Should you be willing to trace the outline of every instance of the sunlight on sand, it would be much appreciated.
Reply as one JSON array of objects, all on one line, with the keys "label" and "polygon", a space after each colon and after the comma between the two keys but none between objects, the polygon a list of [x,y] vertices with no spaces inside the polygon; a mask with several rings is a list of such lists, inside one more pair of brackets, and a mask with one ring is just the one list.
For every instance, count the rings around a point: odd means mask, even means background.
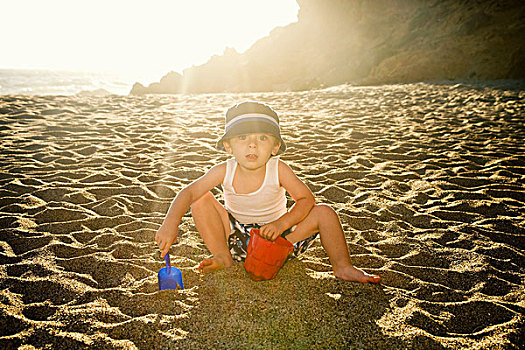
[{"label": "sunlight on sand", "polygon": [[[523,250],[524,216],[524,91],[469,84],[407,84],[356,88],[347,86],[297,93],[210,94],[181,96],[0,96],[0,286],[0,348],[40,347],[50,343],[57,348],[291,348],[351,348],[370,343],[377,349],[510,348],[518,341],[523,324],[524,286]],[[157,273],[164,263],[153,238],[177,192],[228,156],[213,148],[224,127],[225,108],[248,98],[265,102],[280,112],[283,136],[289,147],[282,157],[313,192],[318,202],[333,206],[341,219],[353,264],[366,272],[381,275],[381,285],[349,283],[334,277],[329,260],[319,240],[301,257],[289,260],[272,281],[252,282],[241,264],[213,274],[201,275],[195,267],[210,254],[199,235],[189,214],[183,217],[178,242],[171,249],[172,263],[182,270],[186,290],[158,291]],[[221,199],[218,187],[213,193]]]}]

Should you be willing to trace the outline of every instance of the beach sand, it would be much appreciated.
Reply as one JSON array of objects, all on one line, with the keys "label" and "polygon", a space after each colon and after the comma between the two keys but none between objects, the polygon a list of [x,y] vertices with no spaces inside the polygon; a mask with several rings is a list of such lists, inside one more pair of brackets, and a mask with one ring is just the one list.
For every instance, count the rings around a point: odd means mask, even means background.
[{"label": "beach sand", "polygon": [[[518,348],[524,343],[525,209],[525,85],[521,82],[494,82],[490,84],[414,84],[362,87],[340,86],[316,91],[274,93],[88,97],[84,96],[0,96],[0,349],[70,349],[85,348],[118,349],[311,349],[365,348],[369,349]],[[340,214],[354,265],[383,277],[381,285],[347,283],[332,277],[329,261],[319,241],[299,259],[289,260],[273,281],[251,282],[240,263],[226,271],[202,275],[195,268],[209,254],[189,215],[183,217],[178,243],[171,248],[172,263],[182,270],[186,290],[158,291],[157,272],[164,265],[153,238],[176,192],[227,156],[213,149],[216,139],[222,134],[225,109],[248,98],[266,102],[279,111],[288,151],[281,156],[313,191],[319,203],[328,203]]]}]

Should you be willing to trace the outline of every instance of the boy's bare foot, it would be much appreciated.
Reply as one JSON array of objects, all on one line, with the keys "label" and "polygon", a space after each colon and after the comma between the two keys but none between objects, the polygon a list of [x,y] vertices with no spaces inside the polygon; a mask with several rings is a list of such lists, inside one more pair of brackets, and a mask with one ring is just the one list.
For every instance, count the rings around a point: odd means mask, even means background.
[{"label": "boy's bare foot", "polygon": [[232,258],[228,259],[219,257],[214,257],[212,258],[203,260],[200,264],[198,268],[201,272],[205,272],[205,273],[220,269],[227,268],[231,267],[233,264]]},{"label": "boy's bare foot", "polygon": [[334,271],[334,275],[339,278],[349,281],[353,281],[363,283],[379,283],[381,280],[380,276],[369,274],[361,270],[354,267],[355,266],[350,266],[350,267],[342,269],[339,271]]}]

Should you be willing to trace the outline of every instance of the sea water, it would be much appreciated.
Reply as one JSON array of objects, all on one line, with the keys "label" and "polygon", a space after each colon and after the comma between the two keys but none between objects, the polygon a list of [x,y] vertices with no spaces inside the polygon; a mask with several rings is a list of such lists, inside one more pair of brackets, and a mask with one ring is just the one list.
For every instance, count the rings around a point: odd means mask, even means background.
[{"label": "sea water", "polygon": [[0,69],[0,95],[73,95],[83,91],[91,92],[101,89],[113,94],[126,95],[130,92],[134,82],[132,78],[121,75],[109,73],[84,72],[55,70],[31,69]]}]

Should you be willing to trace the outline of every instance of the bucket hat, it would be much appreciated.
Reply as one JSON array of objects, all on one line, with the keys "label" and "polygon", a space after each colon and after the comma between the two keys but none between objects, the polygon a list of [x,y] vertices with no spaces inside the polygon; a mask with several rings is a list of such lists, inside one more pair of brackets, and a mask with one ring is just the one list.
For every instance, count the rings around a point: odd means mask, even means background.
[{"label": "bucket hat", "polygon": [[277,138],[282,143],[277,154],[283,153],[286,149],[286,145],[281,136],[280,129],[279,118],[276,112],[270,107],[262,103],[251,101],[246,101],[229,108],[226,113],[225,120],[225,130],[223,136],[217,141],[216,148],[220,150],[224,151],[223,141],[236,136],[253,133],[263,133],[271,135]]}]

